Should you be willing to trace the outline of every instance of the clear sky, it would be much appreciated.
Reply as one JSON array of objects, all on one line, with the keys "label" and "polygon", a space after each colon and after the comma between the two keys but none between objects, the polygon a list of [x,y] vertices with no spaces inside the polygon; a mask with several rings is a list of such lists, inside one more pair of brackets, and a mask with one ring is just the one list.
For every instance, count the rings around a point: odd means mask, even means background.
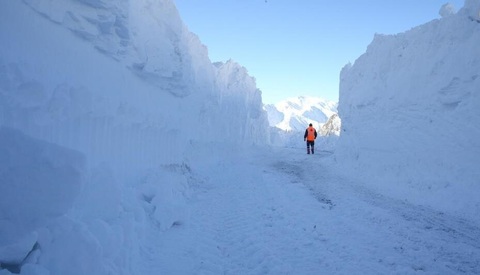
[{"label": "clear sky", "polygon": [[257,87],[261,90],[264,103],[275,103],[286,98],[304,95],[321,97],[331,100],[338,100],[339,73],[342,67],[349,62],[353,62],[364,52],[376,33],[387,34],[399,33],[440,17],[438,12],[443,4],[450,2],[459,10],[463,5],[465,0],[301,0],[174,0],[184,22],[192,32],[196,33],[204,45],[208,47],[210,59],[214,62],[232,59],[246,68],[251,76],[256,77]]}]

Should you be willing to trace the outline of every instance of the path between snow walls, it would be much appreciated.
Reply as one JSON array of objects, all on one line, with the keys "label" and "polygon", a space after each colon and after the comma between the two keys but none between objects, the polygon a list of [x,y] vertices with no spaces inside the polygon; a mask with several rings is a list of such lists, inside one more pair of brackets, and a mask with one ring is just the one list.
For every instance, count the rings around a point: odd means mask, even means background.
[{"label": "path between snow walls", "polygon": [[[344,177],[332,168],[334,160],[331,152],[320,152],[315,155],[305,155],[304,150],[288,148],[265,148],[241,152],[227,148],[218,148],[219,154],[213,153],[207,148],[196,147],[189,162],[198,164],[189,171],[195,181],[192,197],[184,208],[190,217],[163,232],[152,222],[147,230],[146,238],[152,241],[143,248],[144,274],[374,274],[480,274],[480,228],[462,219],[380,195]],[[208,150],[211,158],[202,158]]]},{"label": "path between snow walls", "polygon": [[[0,258],[11,257],[13,248],[23,253],[12,264],[3,260],[0,266],[0,275],[22,274],[362,274],[480,274],[480,228],[464,220],[423,207],[416,206],[378,194],[334,169],[334,154],[323,150],[314,155],[306,155],[302,148],[242,148],[219,144],[207,144],[193,143],[186,162],[179,164],[163,165],[120,194],[114,187],[107,168],[98,168],[91,180],[92,188],[81,193],[77,202],[85,207],[75,206],[67,215],[60,217],[13,247],[4,246],[0,251]],[[25,142],[55,153],[59,157],[74,156],[69,165],[79,165],[73,152],[25,137]],[[51,171],[45,168],[41,173]]]}]

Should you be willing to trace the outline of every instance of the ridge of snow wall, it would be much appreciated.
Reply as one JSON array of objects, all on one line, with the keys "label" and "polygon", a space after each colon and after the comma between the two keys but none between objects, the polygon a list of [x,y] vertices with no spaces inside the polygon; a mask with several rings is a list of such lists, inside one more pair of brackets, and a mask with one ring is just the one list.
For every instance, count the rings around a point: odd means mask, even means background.
[{"label": "ridge of snow wall", "polygon": [[342,119],[342,131],[337,150],[337,161],[344,171],[351,170],[355,178],[397,198],[433,207],[439,210],[457,214],[480,222],[478,214],[480,210],[480,171],[477,166],[480,161],[480,57],[480,0],[468,0],[463,8],[456,14],[430,22],[397,35],[383,35],[377,34],[365,53],[352,64],[345,66],[341,72],[339,114]]},{"label": "ridge of snow wall", "polygon": [[[223,68],[239,66],[232,62],[216,67],[209,61],[207,50],[194,34],[190,33],[183,24],[173,3],[169,0],[155,1],[114,1],[100,0],[78,1],[70,0],[57,2],[33,0],[25,0],[20,3],[8,3],[2,10],[2,41],[0,61],[2,104],[0,124],[21,130],[30,135],[83,152],[92,160],[111,160],[111,155],[106,152],[121,147],[130,163],[132,158],[144,163],[156,162],[159,155],[170,155],[173,159],[160,160],[167,163],[178,160],[188,148],[184,145],[194,141],[210,142],[214,141],[227,142],[241,145],[262,144],[268,142],[268,121],[262,108],[261,93],[257,88],[254,80],[247,72]],[[137,153],[148,159],[139,159],[132,156]],[[222,106],[226,101],[232,108]]]}]

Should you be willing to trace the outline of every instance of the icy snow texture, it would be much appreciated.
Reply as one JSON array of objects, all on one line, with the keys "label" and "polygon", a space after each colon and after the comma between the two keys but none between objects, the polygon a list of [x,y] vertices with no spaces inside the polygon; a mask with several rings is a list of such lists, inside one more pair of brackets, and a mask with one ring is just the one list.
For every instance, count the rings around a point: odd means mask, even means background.
[{"label": "icy snow texture", "polygon": [[337,159],[344,169],[354,168],[353,176],[394,196],[435,207],[441,211],[450,211],[479,221],[480,171],[477,166],[480,162],[480,70],[480,23],[478,16],[480,9],[480,0],[467,0],[464,8],[454,15],[433,21],[397,35],[383,35],[377,34],[365,53],[355,61],[354,65],[346,65],[341,73],[339,114],[342,119],[342,131],[339,142]]},{"label": "icy snow texture", "polygon": [[[15,190],[8,189],[14,182],[1,181],[2,196],[10,193],[34,199],[31,203],[21,204],[9,199],[1,202],[0,266],[15,271],[21,270],[22,274],[140,274],[142,245],[146,243],[144,232],[147,225],[152,225],[163,231],[183,222],[189,216],[182,208],[194,180],[188,163],[190,151],[195,144],[226,143],[237,146],[266,143],[269,137],[267,116],[263,110],[260,92],[246,70],[232,61],[222,64],[211,64],[205,46],[184,26],[172,1],[168,0],[151,1],[73,0],[58,1],[44,0],[4,1],[0,13],[0,126],[8,127],[3,140],[18,140],[15,145],[28,151],[6,155],[22,157],[19,163],[26,166],[4,174],[19,181]],[[2,167],[16,167],[16,159],[2,156]],[[66,177],[63,169],[83,167],[81,174],[69,173]],[[13,245],[20,253],[7,253]],[[51,152],[52,156],[35,152],[43,150]],[[52,198],[52,202],[42,205],[43,199]],[[80,189],[80,177],[84,185]],[[30,172],[34,166],[38,171]]]}]

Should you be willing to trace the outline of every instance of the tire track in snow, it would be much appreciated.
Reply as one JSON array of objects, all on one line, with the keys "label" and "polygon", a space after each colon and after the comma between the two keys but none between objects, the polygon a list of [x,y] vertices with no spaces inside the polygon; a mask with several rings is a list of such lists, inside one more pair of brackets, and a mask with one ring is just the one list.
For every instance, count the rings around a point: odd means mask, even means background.
[{"label": "tire track in snow", "polygon": [[264,160],[249,156],[250,157],[224,161],[205,173],[206,181],[197,191],[191,202],[191,217],[188,222],[161,234],[160,241],[153,245],[157,247],[158,252],[151,254],[151,268],[165,274],[316,274],[323,269],[320,255],[316,252],[324,247],[324,240],[316,228],[321,222],[321,215],[317,214],[317,209],[322,210],[322,204],[313,198],[301,183],[293,185],[285,177],[284,173],[265,165]]},{"label": "tire track in snow", "polygon": [[[211,212],[217,222],[216,234],[213,236],[217,243],[217,247],[221,252],[223,264],[223,274],[286,274],[291,268],[285,261],[283,253],[284,248],[280,249],[283,235],[279,232],[283,229],[277,226],[277,221],[282,219],[282,214],[277,212],[278,204],[263,180],[259,170],[253,173],[243,174],[233,171],[229,179],[221,180],[224,184],[219,192],[211,193],[216,198],[211,198],[212,204]],[[241,170],[255,171],[251,166]]]},{"label": "tire track in snow", "polygon": [[[472,274],[480,274],[480,228],[469,222],[460,218],[445,214],[423,206],[414,205],[373,193],[369,190],[362,187],[356,186],[355,188],[357,193],[360,198],[373,207],[388,211],[387,212],[398,219],[392,219],[394,224],[390,224],[391,229],[395,234],[403,239],[398,242],[398,249],[403,252],[407,246],[430,255],[432,261],[430,264],[424,263],[417,265],[417,269],[422,270],[427,270],[432,268],[430,265],[434,263],[441,268],[442,272],[449,272]],[[395,227],[392,225],[402,225]]]},{"label": "tire track in snow", "polygon": [[[296,160],[294,164],[293,162],[279,161],[272,164],[273,168],[285,174],[290,178],[290,182],[296,184],[300,184],[308,188],[309,190],[319,202],[323,203],[328,209],[332,209],[335,206],[331,199],[328,198],[326,192],[322,191],[318,185],[312,184],[312,180],[307,179],[310,178],[315,177],[315,182],[319,181],[325,184],[325,175],[320,173],[315,169],[308,170],[310,174],[308,177],[304,176],[306,174],[305,167],[295,163],[299,162],[301,161]],[[311,161],[311,159],[303,158],[302,161],[307,162]],[[326,154],[325,156],[331,154]]]},{"label": "tire track in snow", "polygon": [[[318,176],[315,180],[308,178],[302,179],[306,187],[310,189],[317,198],[326,198],[332,205],[333,212],[336,216],[332,220],[348,219],[342,226],[349,227],[364,223],[364,227],[375,231],[378,236],[378,242],[372,241],[365,245],[384,247],[383,242],[391,246],[391,257],[382,257],[381,253],[377,253],[378,263],[371,263],[372,266],[380,265],[392,271],[404,268],[407,273],[420,271],[435,274],[449,274],[453,273],[480,274],[480,228],[476,225],[460,218],[451,216],[425,207],[414,205],[379,194],[360,184],[334,174],[326,166],[325,162],[310,162],[311,158],[299,156],[292,161],[302,163],[302,168],[311,171],[316,171]],[[349,231],[348,227],[344,228],[345,233]],[[361,233],[364,229],[358,229]]]},{"label": "tire track in snow", "polygon": [[382,196],[334,173],[326,163],[327,154],[308,156],[292,150],[283,152],[255,153],[251,156],[223,161],[204,172],[205,181],[199,186],[190,204],[191,217],[186,223],[161,234],[160,241],[151,246],[158,251],[149,256],[160,274],[352,274],[357,273],[380,274],[413,274],[419,272],[426,274],[480,274],[479,266],[480,252],[478,246],[480,236],[478,228],[466,222],[434,211]]}]

